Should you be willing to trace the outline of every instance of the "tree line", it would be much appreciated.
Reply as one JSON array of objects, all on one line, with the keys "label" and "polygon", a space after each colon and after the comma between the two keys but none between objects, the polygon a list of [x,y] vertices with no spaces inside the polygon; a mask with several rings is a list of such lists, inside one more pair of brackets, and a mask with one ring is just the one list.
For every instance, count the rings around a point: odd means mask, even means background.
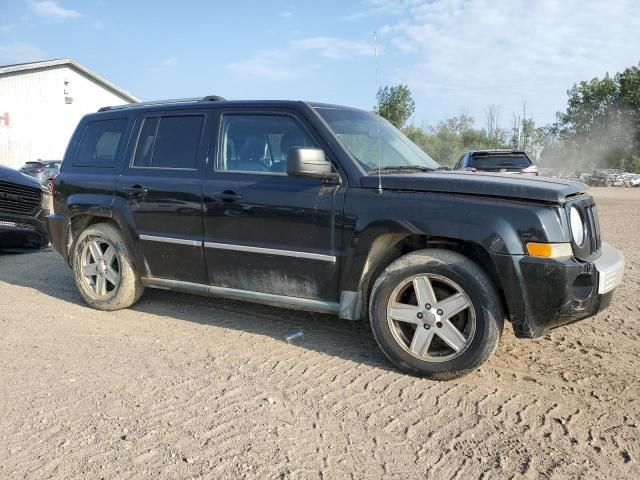
[{"label": "tree line", "polygon": [[603,77],[577,83],[569,90],[566,111],[556,113],[556,121],[549,125],[537,126],[533,119],[527,117],[527,105],[523,104],[522,112],[512,115],[508,128],[503,128],[500,106],[492,105],[485,110],[483,126],[478,128],[474,118],[466,113],[446,119],[433,126],[417,126],[409,121],[415,110],[415,104],[410,90],[406,85],[386,86],[378,89],[375,110],[403,132],[414,142],[443,166],[452,166],[463,153],[471,149],[511,148],[524,150],[542,166],[571,170],[589,171],[595,168],[615,168],[640,173],[640,67],[634,66],[612,76],[608,74]]}]

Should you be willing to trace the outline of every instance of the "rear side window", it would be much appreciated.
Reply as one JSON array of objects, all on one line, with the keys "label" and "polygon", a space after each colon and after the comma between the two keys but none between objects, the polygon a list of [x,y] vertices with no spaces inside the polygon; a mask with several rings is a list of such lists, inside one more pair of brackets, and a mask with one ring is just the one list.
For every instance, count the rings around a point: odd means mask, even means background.
[{"label": "rear side window", "polygon": [[179,115],[171,116],[148,117],[144,119],[138,138],[132,164],[133,168],[184,169],[192,170],[197,168],[197,157],[204,121],[204,115]]},{"label": "rear side window", "polygon": [[95,121],[87,123],[79,144],[73,163],[74,166],[92,167],[113,168],[116,163],[117,157],[123,142],[124,134],[127,124],[127,119],[112,119],[108,120]]}]

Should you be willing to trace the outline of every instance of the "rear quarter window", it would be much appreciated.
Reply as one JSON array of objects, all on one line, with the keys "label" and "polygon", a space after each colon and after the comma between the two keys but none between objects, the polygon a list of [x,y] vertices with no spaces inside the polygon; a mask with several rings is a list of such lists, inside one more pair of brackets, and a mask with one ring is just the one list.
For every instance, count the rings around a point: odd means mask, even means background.
[{"label": "rear quarter window", "polygon": [[525,168],[531,166],[532,164],[531,160],[525,156],[520,154],[515,155],[484,155],[474,156],[470,159],[469,166],[475,168],[481,169],[484,168]]},{"label": "rear quarter window", "polygon": [[77,149],[73,162],[73,166],[86,167],[90,167],[111,168],[115,167],[119,152],[124,140],[124,135],[127,124],[127,119],[117,119],[101,120],[88,122],[85,127]]}]

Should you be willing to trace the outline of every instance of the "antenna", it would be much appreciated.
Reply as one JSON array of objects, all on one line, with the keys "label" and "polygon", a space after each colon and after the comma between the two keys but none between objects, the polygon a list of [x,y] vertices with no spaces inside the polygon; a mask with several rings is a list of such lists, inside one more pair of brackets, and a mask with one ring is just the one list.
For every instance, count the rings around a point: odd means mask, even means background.
[{"label": "antenna", "polygon": [[375,67],[376,100],[377,128],[377,142],[378,146],[377,150],[378,162],[378,193],[382,195],[381,168],[381,144],[380,121],[380,116],[378,96],[379,89],[378,74],[378,52],[377,35],[377,31],[374,31],[374,45]]}]

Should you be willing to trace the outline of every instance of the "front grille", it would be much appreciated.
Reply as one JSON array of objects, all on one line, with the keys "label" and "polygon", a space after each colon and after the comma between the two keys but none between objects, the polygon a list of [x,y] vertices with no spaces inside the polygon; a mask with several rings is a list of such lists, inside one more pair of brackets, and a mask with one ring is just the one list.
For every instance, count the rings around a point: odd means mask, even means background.
[{"label": "front grille", "polygon": [[41,193],[39,190],[32,188],[5,182],[0,182],[0,212],[21,215],[36,213],[34,212],[41,206]]},{"label": "front grille", "polygon": [[0,220],[0,227],[5,227],[21,229],[25,229],[34,230],[35,228],[33,225],[15,222],[6,221]]},{"label": "front grille", "polygon": [[590,254],[594,254],[600,250],[601,244],[600,228],[599,223],[598,214],[596,205],[592,201],[591,205],[585,205],[586,216],[585,214],[586,219],[585,220],[587,224],[586,227],[589,236],[590,248]]}]

